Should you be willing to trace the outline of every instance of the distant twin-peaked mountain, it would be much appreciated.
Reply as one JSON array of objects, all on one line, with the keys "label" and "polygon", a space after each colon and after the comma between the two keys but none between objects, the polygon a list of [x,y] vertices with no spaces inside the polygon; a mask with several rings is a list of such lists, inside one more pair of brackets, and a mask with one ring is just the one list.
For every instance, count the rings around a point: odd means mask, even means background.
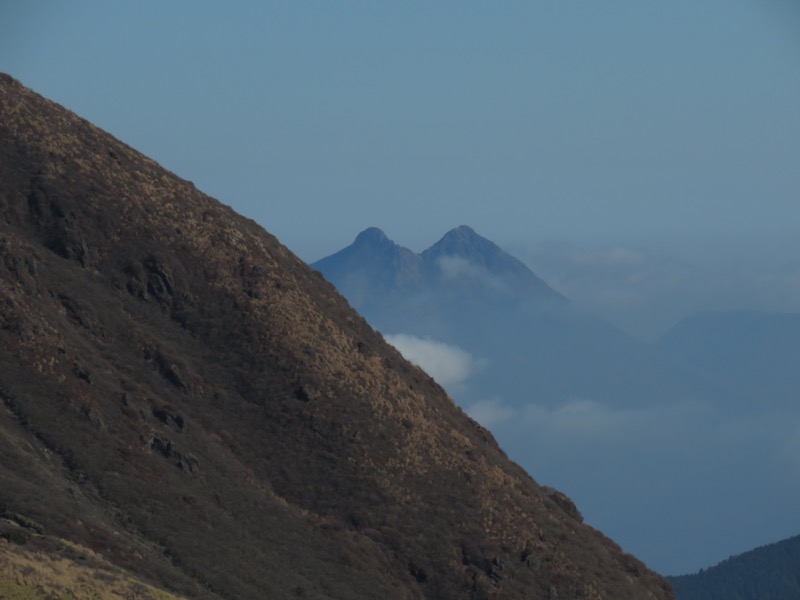
[{"label": "distant twin-peaked mountain", "polygon": [[464,403],[500,396],[515,405],[533,401],[554,403],[573,397],[604,399],[617,404],[655,402],[678,393],[718,392],[713,383],[671,363],[660,353],[598,318],[572,310],[566,297],[555,291],[520,261],[466,225],[452,230],[420,255],[391,241],[380,229],[370,228],[360,233],[351,245],[310,265],[322,272],[375,327],[386,334],[408,334],[455,345],[472,353],[484,367],[471,374],[469,387],[460,389],[459,398]]},{"label": "distant twin-peaked mountain", "polygon": [[494,302],[499,298],[531,301],[541,306],[558,305],[566,302],[565,298],[546,284],[521,262],[467,226],[461,226],[452,230],[430,248],[418,254],[390,240],[380,229],[373,227],[362,231],[350,246],[313,264],[313,268],[320,269],[357,307],[376,310],[383,306],[391,295],[398,297],[421,292],[468,291],[472,296],[490,293]]}]

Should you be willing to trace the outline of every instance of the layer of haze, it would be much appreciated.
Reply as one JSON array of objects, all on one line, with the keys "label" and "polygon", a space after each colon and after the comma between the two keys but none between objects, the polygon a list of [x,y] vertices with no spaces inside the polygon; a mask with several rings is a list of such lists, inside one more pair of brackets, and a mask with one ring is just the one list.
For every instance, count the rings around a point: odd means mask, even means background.
[{"label": "layer of haze", "polygon": [[[792,312],[800,311],[800,35],[800,6],[792,0],[724,0],[656,2],[367,2],[256,2],[146,1],[126,3],[5,0],[0,6],[0,70],[92,121],[262,225],[309,263],[344,247],[361,230],[373,224],[417,252],[454,226],[467,223],[517,256],[572,301],[650,342],[682,316],[699,309],[743,307]],[[525,415],[557,429],[563,413]],[[589,402],[568,408],[589,416],[598,408]],[[699,507],[698,521],[715,514],[715,506]],[[684,565],[652,564],[668,573]]]}]

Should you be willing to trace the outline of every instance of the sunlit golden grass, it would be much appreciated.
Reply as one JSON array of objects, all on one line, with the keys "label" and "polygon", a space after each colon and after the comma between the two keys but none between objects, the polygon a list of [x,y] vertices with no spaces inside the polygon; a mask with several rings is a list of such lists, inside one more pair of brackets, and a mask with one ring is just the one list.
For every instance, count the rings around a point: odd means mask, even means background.
[{"label": "sunlit golden grass", "polygon": [[109,563],[89,549],[61,540],[49,545],[55,550],[31,549],[0,539],[0,598],[4,600],[87,600],[115,599],[136,600],[171,600],[179,597],[157,589],[139,580]]}]

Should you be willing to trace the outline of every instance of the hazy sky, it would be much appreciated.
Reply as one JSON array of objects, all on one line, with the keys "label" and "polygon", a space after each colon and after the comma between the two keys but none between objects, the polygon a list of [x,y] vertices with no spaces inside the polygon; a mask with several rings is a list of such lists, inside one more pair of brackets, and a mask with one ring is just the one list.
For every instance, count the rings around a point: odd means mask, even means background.
[{"label": "hazy sky", "polygon": [[[795,277],[789,288],[769,291],[780,311],[800,307],[800,264],[776,265],[800,254],[796,229],[800,212],[800,5],[795,0],[551,1],[266,2],[140,1],[124,3],[5,0],[0,5],[0,69],[96,123],[262,225],[309,263],[342,248],[365,226],[380,226],[391,238],[419,252],[455,225],[468,224],[503,247],[514,249],[536,272],[545,271],[579,304],[619,300],[606,314],[643,337],[653,337],[672,316],[659,313],[659,325],[646,326],[648,311],[631,321],[635,280],[587,281],[559,271],[576,251],[603,254],[617,247],[688,260],[762,258],[782,276]],[[570,245],[567,257],[551,252]],[[548,256],[561,265],[533,261]]]},{"label": "hazy sky", "polygon": [[375,225],[403,245],[420,252],[456,225],[467,224],[521,258],[543,278],[574,301],[649,341],[683,315],[702,308],[755,308],[800,312],[800,4],[795,0],[635,0],[602,2],[554,0],[379,2],[374,0],[224,2],[189,0],[117,2],[1,0],[0,7],[0,69],[98,125],[262,225],[306,261],[312,262],[349,244],[360,230]]}]

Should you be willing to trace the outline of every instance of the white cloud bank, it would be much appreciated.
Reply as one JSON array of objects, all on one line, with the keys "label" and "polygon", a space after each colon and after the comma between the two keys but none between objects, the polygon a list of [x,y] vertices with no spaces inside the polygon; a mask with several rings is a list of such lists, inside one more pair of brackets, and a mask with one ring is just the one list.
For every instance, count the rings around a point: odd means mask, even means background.
[{"label": "white cloud bank", "polygon": [[469,416],[486,428],[490,428],[495,425],[513,418],[520,414],[518,410],[506,404],[499,398],[492,398],[487,400],[480,400],[469,405],[465,410]]},{"label": "white cloud bank", "polygon": [[657,420],[660,409],[641,410],[621,409],[613,409],[593,400],[574,398],[553,407],[532,403],[517,407],[511,406],[497,398],[475,402],[466,408],[466,412],[473,418],[486,427],[513,420],[516,427],[523,427],[541,437],[555,437],[565,441],[569,439],[571,443],[578,439],[587,440],[594,438],[604,439],[629,429],[636,430]]},{"label": "white cloud bank", "polygon": [[422,368],[441,385],[445,387],[462,385],[471,375],[482,368],[483,363],[461,348],[433,340],[429,338],[422,338],[406,334],[385,335],[386,341],[395,347],[406,359]]}]

